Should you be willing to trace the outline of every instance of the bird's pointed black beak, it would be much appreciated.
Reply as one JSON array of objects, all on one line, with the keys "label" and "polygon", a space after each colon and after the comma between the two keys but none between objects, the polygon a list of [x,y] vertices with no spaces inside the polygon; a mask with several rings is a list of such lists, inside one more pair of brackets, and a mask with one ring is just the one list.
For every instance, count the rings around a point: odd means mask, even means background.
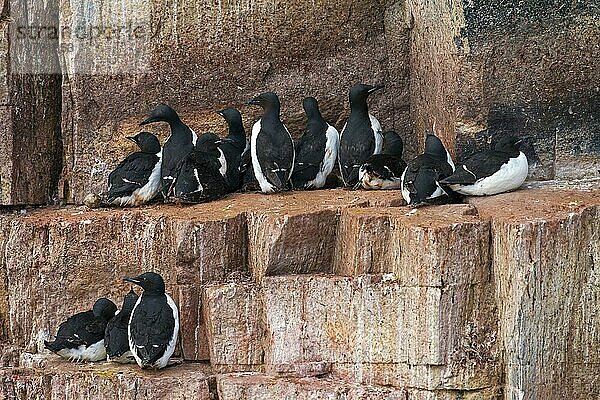
[{"label": "bird's pointed black beak", "polygon": [[133,143],[137,143],[137,141],[135,137],[126,137],[126,139],[135,142]]},{"label": "bird's pointed black beak", "polygon": [[153,117],[149,117],[147,118],[141,122],[140,122],[139,126],[143,126],[151,123],[158,122],[157,118]]},{"label": "bird's pointed black beak", "polygon": [[531,140],[534,138],[530,135],[526,135],[519,137],[519,138],[516,143],[522,143],[529,140]]},{"label": "bird's pointed black beak", "polygon": [[254,105],[259,106],[261,105],[259,97],[256,97],[246,103],[246,105]]},{"label": "bird's pointed black beak", "polygon": [[384,85],[374,85],[376,86],[372,86],[371,89],[369,89],[368,93],[370,94],[374,92],[384,88]]},{"label": "bird's pointed black beak", "polygon": [[131,283],[136,285],[140,285],[141,281],[136,277],[125,277],[124,276],[123,281]]}]

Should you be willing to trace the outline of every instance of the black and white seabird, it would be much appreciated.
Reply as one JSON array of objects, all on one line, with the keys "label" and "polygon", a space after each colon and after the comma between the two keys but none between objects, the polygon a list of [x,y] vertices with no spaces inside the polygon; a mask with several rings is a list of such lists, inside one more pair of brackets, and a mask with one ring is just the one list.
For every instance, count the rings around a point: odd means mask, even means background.
[{"label": "black and white seabird", "polygon": [[231,192],[238,190],[242,184],[242,177],[240,172],[241,160],[241,156],[246,148],[247,142],[241,115],[237,109],[233,108],[228,108],[218,112],[225,120],[228,126],[228,135],[222,139],[219,144],[219,148],[222,152],[226,161],[226,168],[225,179]]},{"label": "black and white seabird", "polygon": [[425,152],[409,162],[401,178],[402,186],[401,186],[403,198],[410,205],[419,205],[425,203],[439,202],[444,197],[450,196],[449,189],[440,185],[440,181],[452,174],[455,168],[450,155],[439,138],[432,134],[428,134],[426,139],[425,146]]},{"label": "black and white seabird", "polygon": [[162,152],[159,140],[154,134],[146,132],[141,132],[135,136],[126,138],[137,144],[141,151],[128,155],[108,176],[109,185],[106,197],[106,202],[111,205],[122,206],[136,206],[141,205],[152,200],[160,190],[161,186],[161,178],[160,174],[162,161]]},{"label": "black and white seabird", "polygon": [[215,200],[224,196],[229,192],[228,186],[222,171],[222,153],[218,147],[220,141],[219,137],[211,133],[204,133],[199,137],[194,150],[184,157],[176,169],[174,173],[175,178],[169,191],[169,195],[182,202],[195,203],[200,203]]},{"label": "black and white seabird", "polygon": [[272,193],[285,190],[292,174],[294,165],[295,152],[292,138],[288,130],[280,119],[280,100],[274,92],[266,92],[257,96],[247,104],[252,105],[260,105],[264,111],[263,117],[254,124],[251,139],[251,156],[254,173],[263,193]]},{"label": "black and white seabird", "polygon": [[138,295],[131,289],[130,292],[125,296],[121,310],[110,320],[106,326],[104,343],[106,350],[108,361],[123,363],[127,363],[136,362],[130,350],[128,336],[128,325],[131,313],[138,299]]},{"label": "black and white seabird", "polygon": [[312,97],[306,97],[303,102],[303,106],[308,119],[304,133],[295,146],[295,151],[296,155],[294,169],[291,180],[294,188],[313,189],[318,189],[324,186],[327,178],[333,169],[337,158],[337,153],[339,145],[339,133],[334,127],[328,124],[322,116],[320,112],[317,100]]},{"label": "black and white seabird", "polygon": [[171,134],[163,146],[161,171],[162,191],[165,198],[168,193],[168,189],[171,185],[174,179],[174,174],[176,169],[183,158],[195,148],[198,136],[190,127],[183,123],[175,110],[167,105],[161,104],[150,113],[149,117],[140,123],[141,126],[152,123],[159,122],[166,122],[170,125]]},{"label": "black and white seabird", "polygon": [[381,154],[372,155],[361,167],[359,171],[359,177],[360,185],[365,189],[399,189],[401,186],[401,177],[407,165],[401,157],[403,152],[403,142],[400,136],[394,131],[389,131],[384,133],[384,140],[383,149]]},{"label": "black and white seabird", "polygon": [[381,153],[383,144],[382,128],[378,120],[369,113],[367,103],[367,99],[370,94],[384,87],[382,86],[374,86],[361,84],[357,84],[351,88],[349,96],[351,112],[350,116],[341,133],[338,157],[340,172],[343,182],[345,186],[354,186],[358,181],[359,169],[367,160],[371,155]]},{"label": "black and white seabird", "polygon": [[94,304],[92,310],[75,314],[59,325],[58,331],[55,340],[51,342],[44,341],[45,347],[49,350],[65,358],[75,361],[88,361],[93,362],[102,360],[106,358],[106,350],[104,344],[105,328],[109,320],[114,317],[117,307],[113,302],[105,298],[100,298]]},{"label": "black and white seabird", "polygon": [[152,272],[147,272],[135,277],[125,277],[125,281],[141,286],[143,290],[132,311],[128,326],[129,347],[138,365],[142,368],[155,368],[160,369],[166,366],[175,349],[179,328],[179,315],[177,307],[171,297],[165,293],[165,284],[163,279],[159,274]]},{"label": "black and white seabird", "polygon": [[512,136],[501,136],[493,145],[493,149],[476,153],[456,168],[455,172],[440,182],[447,185],[456,192],[465,195],[475,196],[492,195],[513,190],[521,186],[527,177],[528,173],[528,162],[524,153],[519,150],[519,145],[523,139]]}]

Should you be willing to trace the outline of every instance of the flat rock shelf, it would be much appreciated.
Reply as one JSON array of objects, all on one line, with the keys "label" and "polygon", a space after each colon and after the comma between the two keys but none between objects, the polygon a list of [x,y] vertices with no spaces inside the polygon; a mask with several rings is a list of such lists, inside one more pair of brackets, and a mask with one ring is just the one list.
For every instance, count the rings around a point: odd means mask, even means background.
[{"label": "flat rock shelf", "polygon": [[[0,398],[13,399],[241,399],[361,399],[588,399],[600,397],[600,180],[581,187],[549,184],[486,198],[468,198],[464,204],[425,207],[414,210],[402,205],[400,193],[329,190],[276,195],[238,194],[213,203],[193,206],[157,205],[133,209],[87,209],[83,207],[4,209],[0,214]],[[181,332],[174,365],[158,372],[107,363],[71,364],[43,350],[43,342],[67,316],[89,307],[101,295],[120,303],[128,289],[121,277],[151,270],[161,273],[181,312]]]}]

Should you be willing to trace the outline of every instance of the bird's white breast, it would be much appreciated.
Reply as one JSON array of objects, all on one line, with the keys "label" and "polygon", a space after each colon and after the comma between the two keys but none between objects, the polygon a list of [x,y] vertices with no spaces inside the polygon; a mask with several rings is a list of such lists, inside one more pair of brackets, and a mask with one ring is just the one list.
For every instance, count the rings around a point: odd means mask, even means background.
[{"label": "bird's white breast", "polygon": [[383,139],[382,128],[379,122],[375,117],[370,114],[369,115],[369,116],[371,124],[371,129],[372,129],[374,133],[375,143],[375,149],[373,153],[374,154],[380,154],[382,150],[383,146]]},{"label": "bird's white breast", "polygon": [[261,130],[261,120],[258,120],[254,125],[252,130],[251,141],[251,154],[252,164],[255,176],[260,186],[263,193],[271,193],[275,192],[275,187],[271,184],[268,181],[263,173],[258,159],[256,141],[257,143],[257,137]]},{"label": "bird's white breast", "polygon": [[164,368],[167,364],[175,349],[179,328],[179,316],[178,309],[171,297],[166,293],[167,303],[172,310],[175,323],[173,333],[171,338],[168,344],[164,354],[154,365],[156,368],[160,369]]},{"label": "bird's white breast", "polygon": [[337,130],[329,124],[326,133],[327,140],[326,141],[324,158],[320,166],[317,176],[306,184],[306,188],[316,188],[314,189],[322,188],[325,184],[327,178],[333,169],[337,156],[339,144],[339,138],[340,136]]},{"label": "bird's white breast", "polygon": [[462,185],[458,184],[450,186],[453,190],[464,195],[479,196],[497,194],[513,190],[521,186],[527,177],[528,173],[528,164],[527,159],[524,153],[520,152],[518,157],[509,159],[507,163],[503,164],[499,170],[490,176],[477,180],[473,185]]}]

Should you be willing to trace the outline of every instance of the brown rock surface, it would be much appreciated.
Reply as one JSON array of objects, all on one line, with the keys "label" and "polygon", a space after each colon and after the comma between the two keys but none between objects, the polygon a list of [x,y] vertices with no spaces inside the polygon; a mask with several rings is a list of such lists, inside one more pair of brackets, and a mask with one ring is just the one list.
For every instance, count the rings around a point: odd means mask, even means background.
[{"label": "brown rock surface", "polygon": [[209,389],[210,368],[200,364],[175,366],[159,371],[143,371],[136,367],[105,363],[85,365],[77,365],[60,361],[56,361],[43,370],[25,369],[9,369],[0,371],[0,379],[2,383],[0,394],[5,395],[7,399],[84,399],[106,400],[121,399],[125,400],[158,399],[189,399],[208,400],[213,399]]},{"label": "brown rock surface", "polygon": [[397,400],[408,398],[406,392],[401,389],[397,389],[370,387],[360,387],[339,381],[328,379],[308,378],[296,379],[274,377],[262,374],[232,374],[217,376],[217,387],[220,400],[252,400],[256,399],[267,400],[292,399],[299,400]]},{"label": "brown rock surface", "polygon": [[[494,343],[493,310],[489,303],[491,299],[481,288],[464,285],[449,286],[443,289],[432,287],[405,287],[386,276],[365,276],[356,279],[326,276],[299,276],[295,277],[267,277],[264,282],[267,329],[266,364],[294,364],[320,361],[333,363],[333,370],[341,376],[361,382],[401,386],[409,382],[416,387],[430,388],[445,387],[455,388],[488,386],[495,381],[496,352]],[[429,372],[437,365],[447,365],[446,371],[459,370],[461,363],[472,363],[472,371],[457,379],[442,379],[442,368]],[[464,351],[467,345],[482,353],[476,363]],[[418,365],[427,365],[419,370]]]},{"label": "brown rock surface", "polygon": [[245,220],[242,214],[228,216],[224,212],[219,219],[175,207],[149,207],[141,210],[112,210],[84,211],[76,209],[66,209],[50,211],[33,211],[21,217],[1,216],[4,228],[2,269],[6,274],[10,325],[8,336],[13,343],[34,352],[44,337],[54,333],[59,323],[72,314],[89,308],[98,296],[107,296],[120,304],[128,286],[121,281],[124,276],[138,274],[142,271],[151,270],[161,273],[166,280],[167,290],[181,306],[182,342],[185,357],[191,359],[203,359],[207,357],[205,336],[192,333],[202,328],[198,301],[201,285],[218,280],[225,280],[231,272],[246,270],[246,235]]},{"label": "brown rock surface", "polygon": [[259,291],[254,284],[229,284],[206,287],[202,301],[207,327],[207,335],[209,344],[211,365],[216,366],[226,366],[232,370],[239,367],[242,371],[253,366],[260,366],[264,364],[263,338],[265,329],[264,325],[263,306]]},{"label": "brown rock surface", "polygon": [[506,396],[526,399],[551,398],[594,398],[598,396],[596,365],[600,360],[600,319],[597,314],[600,304],[597,267],[600,259],[600,191],[554,190],[530,190],[497,196],[493,204],[491,199],[471,199],[484,218],[492,218],[492,264],[499,310],[500,336],[505,352]]},{"label": "brown rock surface", "polygon": [[437,207],[426,207],[417,209],[380,207],[348,209],[341,214],[338,235],[338,249],[334,267],[335,274],[354,276],[371,273],[393,273],[402,286],[421,286],[442,287],[446,285],[483,283],[489,281],[489,224],[476,216],[478,210],[468,205],[446,205]]},{"label": "brown rock surface", "polygon": [[36,28],[58,27],[58,19],[59,7],[57,2],[51,2],[4,0],[2,4],[2,11],[0,17],[0,29],[2,33],[0,48],[2,59],[0,70],[0,115],[2,122],[0,126],[0,204],[46,204],[57,200],[57,186],[62,168],[63,149],[61,139],[61,76],[58,53],[58,40],[46,40],[47,32],[40,32]]},{"label": "brown rock surface", "polygon": [[[268,266],[280,260],[298,260],[294,235],[299,228],[298,223],[285,225],[280,230],[284,245],[266,235],[274,221],[295,220],[287,216],[319,210],[328,218],[334,219],[331,225],[321,224],[332,233],[322,244],[315,230],[308,236],[304,252],[310,260],[309,268],[330,268],[334,250],[335,232],[338,210],[356,204],[364,205],[387,198],[388,194],[335,190],[316,192],[295,192],[280,196],[238,195],[213,203],[187,207],[171,205],[151,206],[135,209],[102,209],[90,211],[83,208],[39,209],[26,210],[25,214],[0,214],[0,245],[4,255],[0,260],[0,274],[6,277],[0,285],[0,325],[6,336],[17,345],[35,352],[42,339],[55,332],[56,326],[68,316],[90,307],[98,296],[108,296],[120,304],[127,287],[122,281],[122,277],[148,270],[155,270],[164,276],[168,290],[180,306],[182,322],[181,341],[184,357],[191,360],[209,359],[201,300],[203,286],[210,283],[227,281],[231,276],[248,275],[248,214],[263,210],[268,217],[261,228],[257,218],[252,225],[254,231],[263,231],[271,245],[260,244],[264,259],[257,250],[249,252],[255,265]],[[279,264],[279,273],[290,273],[303,271],[295,263]],[[316,243],[323,250],[313,255],[310,246]]]},{"label": "brown rock surface", "polygon": [[[34,209],[0,212],[0,271],[7,278],[0,280],[0,318],[6,331],[0,350],[0,364],[19,368],[2,367],[3,390],[22,396],[69,393],[70,399],[95,395],[84,387],[90,383],[109,393],[130,396],[123,390],[146,378],[153,385],[152,376],[126,368],[67,364],[36,353],[39,343],[64,317],[89,305],[100,294],[118,300],[128,289],[120,281],[123,275],[151,269],[161,272],[182,313],[181,344],[185,360],[211,360],[213,370],[203,370],[196,364],[184,364],[185,378],[218,392],[209,376],[217,376],[219,394],[236,398],[283,398],[287,395],[311,398],[397,399],[479,399],[560,397],[578,399],[598,397],[596,381],[599,361],[598,289],[600,186],[592,181],[577,189],[555,185],[484,198],[471,198],[464,204],[420,208],[384,207],[394,202],[398,194],[336,190],[289,193],[275,196],[237,195],[213,203],[188,207],[169,205],[144,207],[136,210]],[[249,267],[254,253],[256,264],[268,266],[276,260],[294,260],[298,247],[330,269],[346,276],[310,273],[294,262],[273,277],[268,267],[252,281]],[[310,243],[321,233],[328,244],[323,252],[304,244],[299,247],[289,238],[302,229],[312,229]],[[287,245],[257,243],[249,231],[286,239]],[[178,397],[202,389],[167,380]],[[322,218],[334,218],[334,229],[313,229]],[[298,222],[277,224],[311,214],[307,228]],[[221,375],[231,371],[257,371],[262,373]]]}]

